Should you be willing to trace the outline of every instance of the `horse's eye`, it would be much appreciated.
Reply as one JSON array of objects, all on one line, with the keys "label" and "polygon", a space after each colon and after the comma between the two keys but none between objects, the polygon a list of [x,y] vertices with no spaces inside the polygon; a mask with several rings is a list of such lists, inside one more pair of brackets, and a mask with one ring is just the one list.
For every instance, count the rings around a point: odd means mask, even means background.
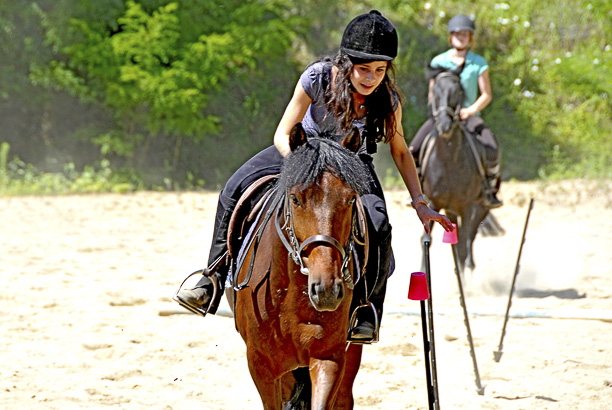
[{"label": "horse's eye", "polygon": [[290,198],[292,202],[295,206],[301,206],[301,203],[299,199],[293,194],[291,194]]},{"label": "horse's eye", "polygon": [[354,205],[356,201],[356,197],[352,197],[349,201],[348,203],[350,207],[351,206]]}]

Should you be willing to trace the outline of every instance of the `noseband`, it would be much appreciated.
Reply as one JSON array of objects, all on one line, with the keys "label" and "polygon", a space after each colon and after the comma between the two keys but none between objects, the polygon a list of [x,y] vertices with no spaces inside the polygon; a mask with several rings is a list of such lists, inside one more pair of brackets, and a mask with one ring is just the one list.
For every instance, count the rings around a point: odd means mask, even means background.
[{"label": "noseband", "polygon": [[[302,252],[308,247],[313,244],[322,244],[330,246],[338,251],[342,258],[341,272],[344,281],[350,289],[354,289],[354,284],[358,281],[361,275],[354,281],[349,270],[349,263],[352,257],[357,261],[355,243],[365,246],[357,237],[358,229],[357,218],[355,208],[353,210],[351,224],[351,233],[344,248],[337,239],[331,236],[320,234],[311,236],[305,240],[300,244],[296,236],[293,223],[293,217],[288,192],[286,192],[284,201],[280,202],[276,213],[275,222],[276,231],[283,244],[296,264],[300,266],[300,272],[308,277],[309,271],[302,258]],[[281,226],[280,218],[284,212],[284,224]]]}]

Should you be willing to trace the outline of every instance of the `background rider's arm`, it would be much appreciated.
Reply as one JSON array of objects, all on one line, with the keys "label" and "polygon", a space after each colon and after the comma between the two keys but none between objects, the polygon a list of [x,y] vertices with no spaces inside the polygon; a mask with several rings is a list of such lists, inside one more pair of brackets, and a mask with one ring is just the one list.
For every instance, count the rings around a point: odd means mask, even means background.
[{"label": "background rider's arm", "polygon": [[290,151],[289,142],[289,135],[294,125],[302,121],[307,110],[312,101],[310,97],[306,93],[299,81],[295,88],[294,93],[279,123],[274,136],[274,143],[279,152],[284,156],[288,155]]},{"label": "background rider's arm", "polygon": [[477,113],[486,107],[492,100],[492,96],[491,85],[489,75],[489,71],[487,68],[478,78],[478,84],[480,92],[480,95],[473,105],[461,110],[461,119],[463,120]]},{"label": "background rider's arm", "polygon": [[435,81],[433,77],[429,80],[428,97],[428,102],[432,102],[433,100],[433,89]]}]

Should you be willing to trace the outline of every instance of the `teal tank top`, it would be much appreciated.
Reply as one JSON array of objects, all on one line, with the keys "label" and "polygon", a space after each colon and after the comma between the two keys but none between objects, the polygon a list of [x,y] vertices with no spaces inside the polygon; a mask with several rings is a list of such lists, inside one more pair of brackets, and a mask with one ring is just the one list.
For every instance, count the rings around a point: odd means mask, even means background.
[{"label": "teal tank top", "polygon": [[[466,55],[464,68],[460,76],[460,81],[465,93],[465,99],[463,103],[463,107],[469,107],[478,99],[480,92],[478,84],[478,78],[483,72],[489,68],[488,64],[482,56],[474,53],[470,50]],[[434,57],[431,62],[431,66],[446,68],[453,70],[459,68],[452,61],[453,49],[451,49],[446,52]]]}]

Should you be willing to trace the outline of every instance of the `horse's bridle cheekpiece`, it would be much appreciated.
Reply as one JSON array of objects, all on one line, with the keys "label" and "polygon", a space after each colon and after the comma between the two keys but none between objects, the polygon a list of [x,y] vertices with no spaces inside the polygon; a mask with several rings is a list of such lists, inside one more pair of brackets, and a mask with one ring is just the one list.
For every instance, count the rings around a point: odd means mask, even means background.
[{"label": "horse's bridle cheekpiece", "polygon": [[[453,120],[453,122],[457,122],[460,119],[459,114],[461,108],[461,104],[458,104],[454,110],[450,106],[446,105],[439,107],[436,106],[436,101],[434,97],[432,100],[432,114],[435,120],[442,114],[447,113]],[[458,76],[451,72],[442,72],[436,76],[436,81],[442,78],[449,77],[458,78]]]},{"label": "horse's bridle cheekpiece", "polygon": [[[356,260],[357,258],[355,244],[366,245],[358,240],[356,233],[358,230],[356,212],[353,211],[351,226],[351,234],[344,248],[341,243],[335,238],[327,235],[319,234],[311,236],[305,240],[300,244],[295,234],[293,223],[293,218],[288,191],[285,195],[285,200],[280,202],[278,208],[275,219],[275,226],[278,235],[293,261],[300,267],[300,272],[305,275],[309,275],[309,270],[304,264],[302,257],[302,252],[311,245],[316,243],[328,245],[337,250],[340,254],[342,258],[341,270],[343,279],[349,288],[352,289],[361,276],[360,272],[357,280],[353,280],[349,268],[349,263],[352,257]],[[284,212],[284,223],[281,227],[280,217]]]}]

